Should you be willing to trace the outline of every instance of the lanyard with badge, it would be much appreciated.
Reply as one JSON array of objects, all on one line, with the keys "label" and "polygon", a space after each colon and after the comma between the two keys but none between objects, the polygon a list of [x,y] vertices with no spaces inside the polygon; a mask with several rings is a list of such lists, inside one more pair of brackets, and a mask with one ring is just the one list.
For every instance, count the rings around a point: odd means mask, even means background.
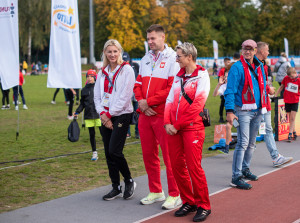
[{"label": "lanyard with badge", "polygon": [[155,54],[152,54],[153,58],[152,65],[152,73],[156,65],[156,63],[160,56],[160,51],[156,57]]},{"label": "lanyard with badge", "polygon": [[115,78],[116,80],[116,77],[120,71],[121,69],[125,64],[124,62],[119,68],[118,70],[114,72],[112,71],[111,73],[113,74],[112,77],[113,80],[111,80],[111,79],[107,73],[105,74],[105,78],[109,81],[108,88],[108,92],[104,92],[104,95],[102,99],[102,106],[107,107],[109,107],[109,100],[113,89]]}]

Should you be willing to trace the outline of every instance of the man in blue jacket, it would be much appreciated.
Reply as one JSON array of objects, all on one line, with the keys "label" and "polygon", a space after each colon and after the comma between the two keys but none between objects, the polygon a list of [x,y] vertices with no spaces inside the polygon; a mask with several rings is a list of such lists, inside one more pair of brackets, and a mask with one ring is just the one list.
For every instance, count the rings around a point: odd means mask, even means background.
[{"label": "man in blue jacket", "polygon": [[241,189],[251,189],[252,185],[245,182],[243,178],[256,181],[258,177],[250,172],[250,164],[254,150],[256,146],[256,137],[261,123],[262,115],[267,112],[266,107],[266,82],[263,65],[256,57],[255,55],[257,48],[256,42],[252,40],[247,40],[242,43],[242,54],[240,60],[233,65],[229,71],[227,88],[224,94],[225,98],[225,107],[227,115],[227,121],[231,124],[237,126],[237,145],[233,157],[231,186]]}]

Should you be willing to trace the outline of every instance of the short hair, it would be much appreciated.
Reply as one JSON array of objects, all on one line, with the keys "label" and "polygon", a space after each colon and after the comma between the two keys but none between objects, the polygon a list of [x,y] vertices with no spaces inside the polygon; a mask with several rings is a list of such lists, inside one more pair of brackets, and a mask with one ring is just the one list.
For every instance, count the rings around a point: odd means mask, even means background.
[{"label": "short hair", "polygon": [[107,58],[104,53],[107,48],[107,47],[112,46],[118,47],[117,48],[120,52],[119,58],[117,60],[117,64],[119,64],[119,65],[123,63],[122,55],[123,53],[123,49],[121,45],[117,40],[113,39],[109,39],[104,45],[102,56],[103,63],[103,67],[106,67],[109,63],[108,59]]},{"label": "short hair", "polygon": [[224,64],[226,61],[230,61],[230,58],[226,58],[228,57],[224,58]]},{"label": "short hair", "polygon": [[231,62],[228,66],[225,67],[225,72],[229,72],[230,69],[234,63],[235,62]]},{"label": "short hair", "polygon": [[287,57],[285,52],[281,52],[281,56],[283,57]]},{"label": "short hair", "polygon": [[295,68],[293,67],[289,67],[287,70],[287,75],[290,76],[291,74],[296,72]]},{"label": "short hair", "polygon": [[261,49],[266,46],[269,46],[269,44],[265,42],[258,42],[257,45],[257,50],[259,53]]},{"label": "short hair", "polygon": [[233,58],[236,59],[240,59],[240,54],[236,52],[235,54],[234,52]]},{"label": "short hair", "polygon": [[192,55],[192,58],[194,62],[196,62],[197,56],[197,50],[195,46],[191,43],[187,42],[183,42],[185,43],[176,46],[175,49],[178,50],[178,49],[182,50],[182,53],[187,56],[190,55]]},{"label": "short hair", "polygon": [[145,31],[148,33],[150,33],[154,31],[156,32],[160,32],[165,33],[163,26],[162,26],[158,24],[153,24]]}]

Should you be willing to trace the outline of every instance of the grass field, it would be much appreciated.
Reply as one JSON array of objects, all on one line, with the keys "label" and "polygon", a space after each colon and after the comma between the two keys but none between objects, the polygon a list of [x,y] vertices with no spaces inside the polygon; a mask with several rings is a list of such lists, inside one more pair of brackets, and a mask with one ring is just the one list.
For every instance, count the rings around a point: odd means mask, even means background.
[{"label": "grass field", "polygon": [[[97,131],[97,146],[99,154],[99,160],[95,162],[90,161],[91,153],[88,130],[81,129],[80,141],[72,143],[67,140],[67,128],[70,122],[67,119],[67,107],[64,102],[64,98],[62,89],[58,94],[56,100],[58,104],[54,105],[50,104],[55,90],[46,88],[47,78],[46,74],[38,76],[25,76],[26,83],[23,87],[27,105],[29,109],[23,110],[21,104],[19,113],[20,121],[20,134],[17,141],[16,138],[18,112],[14,110],[14,106],[9,110],[0,110],[0,140],[1,144],[0,155],[0,212],[4,212],[83,191],[110,184],[107,167],[104,156],[103,147],[99,131]],[[219,97],[212,97],[212,93],[217,83],[217,79],[211,78],[211,91],[206,106],[210,111],[212,126],[206,129],[206,136],[203,151],[203,157],[216,155],[216,152],[210,152],[207,148],[213,144],[214,125],[218,123],[218,112],[220,101]],[[144,175],[145,171],[142,156],[141,147],[138,140],[132,138],[127,140],[124,152],[129,164],[130,169],[133,177]],[[46,159],[48,157],[58,156],[71,153],[83,153],[81,154]],[[19,161],[22,160],[28,160],[24,162],[18,162],[2,163],[10,161]],[[38,160],[29,161],[28,159],[42,158]],[[10,95],[10,100],[12,105],[12,89]],[[81,125],[81,114],[79,120]],[[85,82],[85,76],[82,81]]]}]

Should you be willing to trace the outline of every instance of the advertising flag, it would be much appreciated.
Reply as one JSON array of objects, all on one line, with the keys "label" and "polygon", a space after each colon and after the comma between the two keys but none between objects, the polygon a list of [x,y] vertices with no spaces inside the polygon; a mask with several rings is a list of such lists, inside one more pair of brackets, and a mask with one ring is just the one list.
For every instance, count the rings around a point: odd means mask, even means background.
[{"label": "advertising flag", "polygon": [[218,45],[217,41],[213,40],[213,47],[214,55],[214,59],[218,59]]},{"label": "advertising flag", "polygon": [[0,39],[0,76],[2,87],[5,90],[9,89],[19,84],[19,41],[18,18],[18,0],[0,0],[0,28],[1,32]]},{"label": "advertising flag", "polygon": [[148,42],[146,41],[144,41],[145,50],[146,54],[147,54],[149,50],[148,46]]},{"label": "advertising flag", "polygon": [[288,59],[289,56],[289,47],[287,38],[284,38],[284,42],[285,52]]},{"label": "advertising flag", "polygon": [[81,69],[81,62],[80,47],[79,30],[78,13],[77,0],[52,0],[51,11],[51,26],[50,41],[49,64],[48,76],[47,85],[48,88],[82,88]]}]

